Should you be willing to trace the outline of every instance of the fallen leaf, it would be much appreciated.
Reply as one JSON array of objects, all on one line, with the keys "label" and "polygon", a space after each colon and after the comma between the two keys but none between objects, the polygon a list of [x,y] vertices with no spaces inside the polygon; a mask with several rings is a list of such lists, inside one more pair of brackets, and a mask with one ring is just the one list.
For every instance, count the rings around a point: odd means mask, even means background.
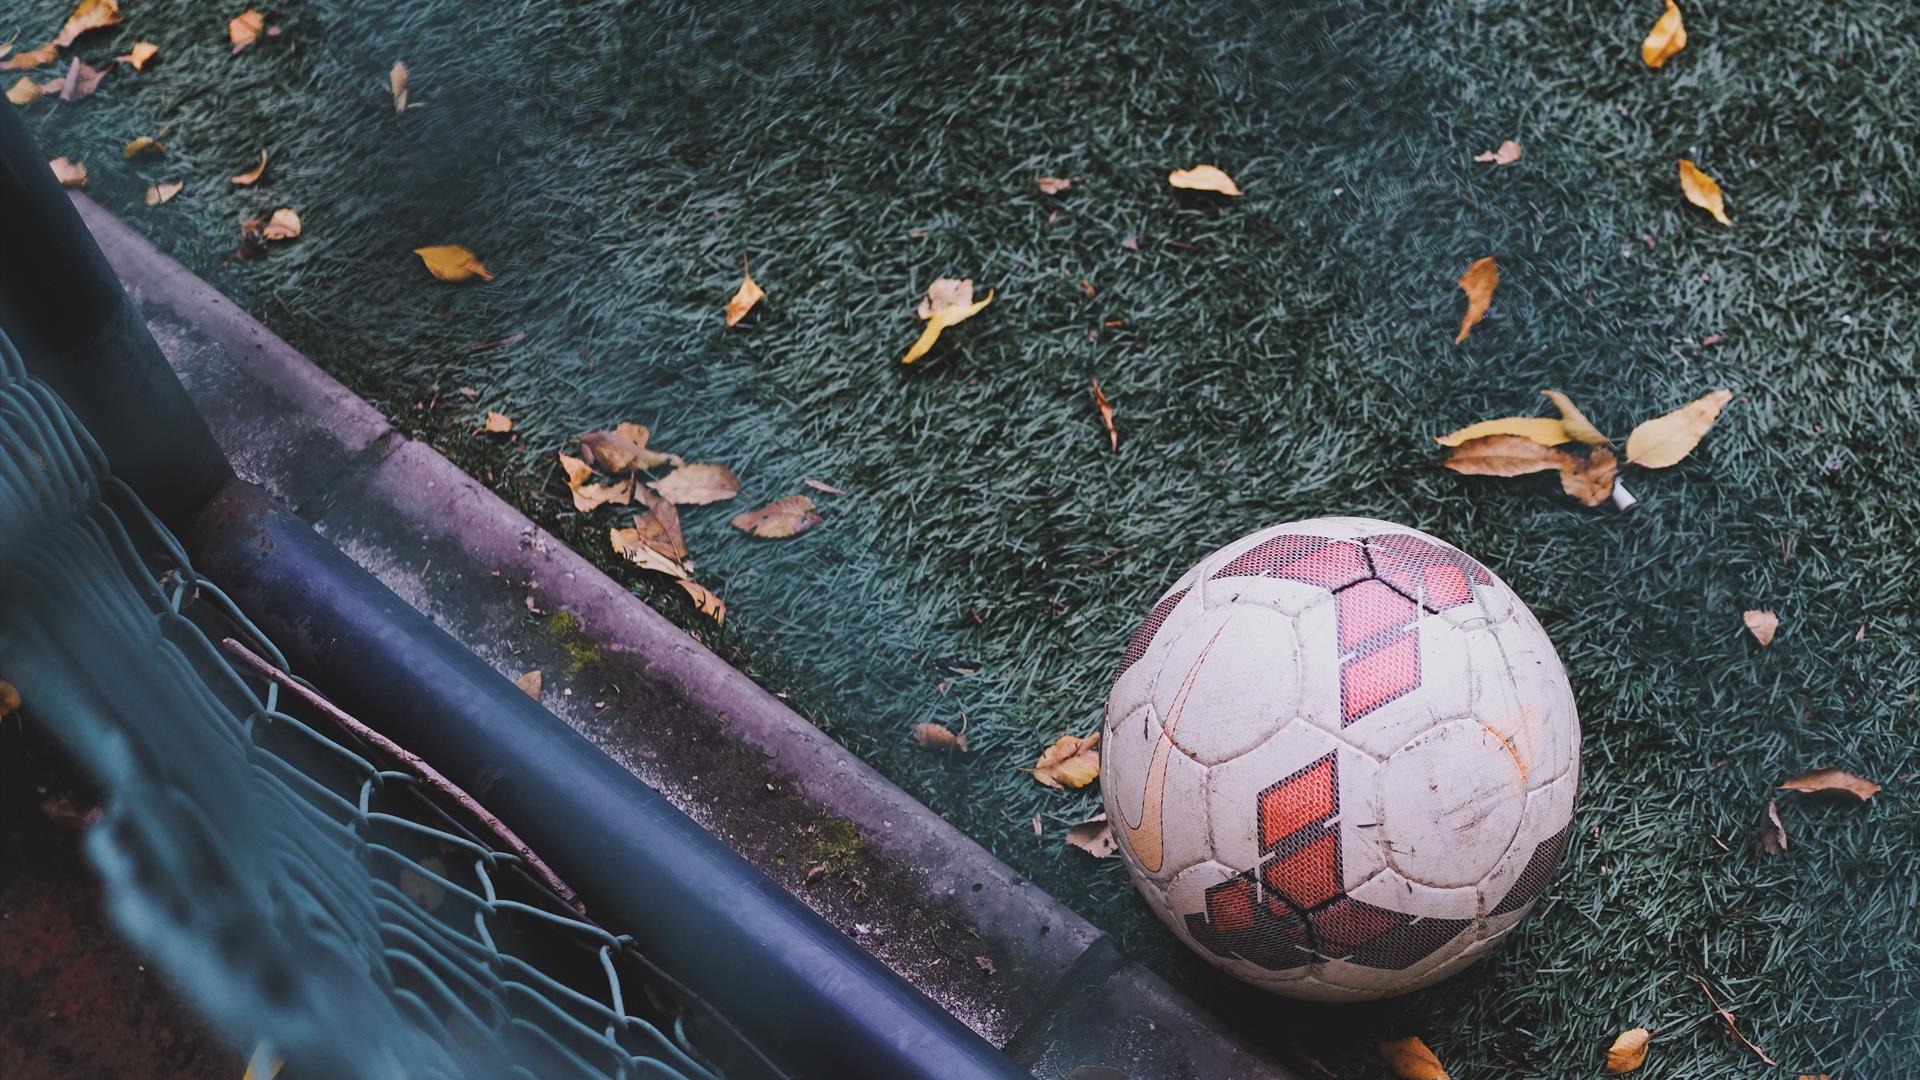
[{"label": "fallen leaf", "polygon": [[734,528],[762,538],[786,538],[799,535],[821,523],[823,519],[815,510],[815,503],[806,495],[792,495],[778,499],[764,507],[735,516],[731,522]]},{"label": "fallen leaf", "polygon": [[1689,159],[1679,159],[1678,168],[1681,187],[1687,201],[1707,211],[1715,220],[1724,225],[1731,224],[1725,211],[1721,188],[1716,181],[1698,169]]},{"label": "fallen leaf", "polygon": [[1761,825],[1760,847],[1769,856],[1777,855],[1785,851],[1790,846],[1774,800],[1768,801]]},{"label": "fallen leaf", "polygon": [[633,518],[633,526],[641,541],[661,554],[678,562],[684,562],[688,553],[676,506],[669,500],[647,489],[634,486],[634,494],[644,507],[644,511]]},{"label": "fallen leaf", "polygon": [[650,430],[644,426],[624,421],[609,431],[591,432],[579,437],[583,456],[599,468],[612,475],[626,474],[640,469],[651,470],[666,464],[683,465],[680,456],[648,448]]},{"label": "fallen leaf", "polygon": [[1779,620],[1776,614],[1769,610],[1756,609],[1743,612],[1743,622],[1752,635],[1761,646],[1769,646],[1775,638],[1779,624]]},{"label": "fallen leaf", "polygon": [[117,25],[122,22],[117,0],[81,0],[52,42],[59,46],[69,46],[82,34],[91,30]]},{"label": "fallen leaf", "polygon": [[1064,840],[1068,845],[1082,850],[1096,859],[1106,859],[1114,856],[1117,851],[1117,841],[1106,814],[1102,812],[1087,820],[1069,827]]},{"label": "fallen leaf", "polygon": [[929,352],[944,329],[970,318],[992,302],[995,294],[990,290],[986,298],[976,303],[971,301],[973,285],[971,279],[940,278],[934,282],[916,310],[917,316],[928,321],[922,334],[902,359],[902,364],[910,364]]},{"label": "fallen leaf", "polygon": [[1190,169],[1176,169],[1169,173],[1168,183],[1175,189],[1209,191],[1228,196],[1240,196],[1242,192],[1228,174],[1211,164],[1199,164]]},{"label": "fallen leaf", "polygon": [[1628,1073],[1640,1068],[1646,1059],[1651,1033],[1645,1028],[1637,1027],[1621,1033],[1609,1048],[1606,1055],[1606,1070],[1611,1073]]},{"label": "fallen leaf", "polygon": [[753,280],[748,271],[746,259],[743,255],[743,279],[737,291],[725,306],[725,325],[731,327],[739,323],[766,294],[762,288]]},{"label": "fallen leaf", "polygon": [[1499,272],[1494,259],[1489,256],[1474,261],[1458,280],[1458,285],[1466,294],[1468,303],[1455,339],[1456,344],[1463,342],[1468,336],[1473,326],[1482,320],[1489,305],[1493,293],[1499,282]]},{"label": "fallen leaf", "polygon": [[[1721,1007],[1703,980],[1696,976],[1695,980],[1724,1024],[1729,1035],[1741,1043],[1768,1065],[1778,1065],[1765,1052],[1739,1032],[1733,1013]],[[1784,833],[1781,841],[1784,848]]]},{"label": "fallen leaf", "polygon": [[825,493],[837,495],[845,495],[844,490],[819,480],[808,478],[801,482],[806,486]]},{"label": "fallen leaf", "polygon": [[1418,1037],[1407,1038],[1379,1044],[1379,1051],[1394,1074],[1404,1080],[1452,1080],[1433,1051]]},{"label": "fallen leaf", "polygon": [[249,186],[254,184],[262,178],[266,170],[268,161],[268,151],[264,149],[260,152],[258,164],[252,169],[231,177],[230,182],[237,186]]},{"label": "fallen leaf", "polygon": [[21,696],[17,688],[12,683],[0,679],[0,719],[20,709],[22,701]]},{"label": "fallen leaf", "polygon": [[609,539],[612,551],[643,569],[665,574],[678,579],[688,578],[688,573],[680,561],[672,558],[648,545],[634,528],[609,528]]},{"label": "fallen leaf", "polygon": [[154,137],[140,136],[128,142],[123,149],[123,157],[130,159],[144,153],[164,153],[164,148]]},{"label": "fallen leaf", "polygon": [[157,206],[170,200],[184,188],[184,182],[164,182],[159,184],[148,186],[145,195],[145,203],[149,206]]},{"label": "fallen leaf", "polygon": [[84,164],[70,161],[65,155],[52,160],[49,164],[58,181],[65,187],[84,187],[87,183],[87,170]]},{"label": "fallen leaf", "polygon": [[1585,506],[1594,507],[1608,500],[1613,491],[1617,474],[1617,461],[1613,452],[1603,447],[1597,447],[1582,455],[1564,453],[1560,467],[1562,487],[1564,492]]},{"label": "fallen leaf", "polygon": [[389,83],[396,113],[404,112],[408,105],[408,85],[409,71],[404,62],[396,61],[389,73]]},{"label": "fallen leaf", "polygon": [[1093,398],[1105,429],[1109,437],[1111,450],[1117,453],[1117,431],[1114,421],[1115,412],[1097,378],[1090,378],[1090,382]]},{"label": "fallen leaf", "polygon": [[1667,0],[1665,10],[1648,34],[1642,45],[1642,58],[1645,65],[1652,69],[1657,69],[1686,46],[1687,38],[1680,11],[1672,0]]},{"label": "fallen leaf", "polygon": [[53,62],[58,56],[58,46],[51,41],[35,49],[17,53],[0,61],[0,70],[14,71],[31,69]]},{"label": "fallen leaf", "polygon": [[676,582],[693,601],[699,611],[713,619],[716,624],[723,625],[726,612],[726,604],[710,590],[691,580],[683,579]]},{"label": "fallen leaf", "polygon": [[301,235],[302,225],[297,213],[290,208],[279,208],[272,213],[262,231],[263,238],[272,241],[282,241],[292,239]]},{"label": "fallen leaf", "polygon": [[61,101],[73,102],[89,96],[95,92],[109,69],[94,69],[76,57],[70,63],[60,94]]},{"label": "fallen leaf", "polygon": [[116,62],[125,62],[134,67],[136,71],[143,71],[145,65],[159,52],[159,46],[154,43],[141,41],[135,43],[128,54],[116,57]]},{"label": "fallen leaf", "polygon": [[921,747],[932,750],[966,753],[969,748],[964,734],[956,734],[942,724],[931,722],[922,722],[913,728],[913,737]]},{"label": "fallen leaf", "polygon": [[21,76],[6,92],[6,99],[15,106],[24,106],[42,97],[44,92],[36,81],[28,76]]},{"label": "fallen leaf", "polygon": [[1612,441],[1592,423],[1567,395],[1557,390],[1548,389],[1541,391],[1555,406],[1561,415],[1561,421],[1567,434],[1575,440],[1592,445],[1608,444]]},{"label": "fallen leaf", "polygon": [[241,222],[241,240],[234,253],[235,257],[243,261],[259,260],[267,257],[267,251],[261,232],[264,220],[256,216]]},{"label": "fallen leaf", "polygon": [[1780,783],[1779,788],[1811,794],[1842,793],[1851,795],[1864,802],[1870,799],[1882,789],[1881,785],[1838,769],[1816,769]]},{"label": "fallen leaf", "polygon": [[1100,769],[1099,755],[1096,747],[1101,735],[1097,733],[1086,737],[1061,736],[1041,754],[1032,770],[1034,778],[1045,786],[1056,789],[1084,787],[1098,778]]},{"label": "fallen leaf", "polygon": [[513,430],[513,422],[508,416],[497,411],[489,411],[486,416],[481,430],[493,434],[508,433]]},{"label": "fallen leaf", "polygon": [[1477,162],[1491,163],[1502,166],[1513,163],[1521,158],[1523,152],[1520,144],[1512,140],[1505,140],[1494,150],[1475,155],[1473,160]]},{"label": "fallen leaf", "polygon": [[228,30],[232,54],[236,54],[255,43],[264,25],[264,16],[256,10],[249,9],[229,21]]},{"label": "fallen leaf", "polygon": [[1072,181],[1068,178],[1042,177],[1036,183],[1039,190],[1045,195],[1056,195],[1070,186]]},{"label": "fallen leaf", "polygon": [[484,281],[492,281],[495,277],[470,251],[461,245],[450,244],[432,246],[414,249],[414,253],[420,257],[428,270],[437,279],[448,282],[462,282],[477,277]]},{"label": "fallen leaf", "polygon": [[565,472],[572,500],[577,511],[585,514],[602,505],[611,504],[624,505],[630,503],[636,488],[632,477],[618,484],[610,485],[589,482],[593,474],[592,468],[583,460],[560,452],[557,456]]},{"label": "fallen leaf", "polygon": [[1732,398],[1731,390],[1716,390],[1668,414],[1642,422],[1630,433],[1626,448],[1627,463],[1647,468],[1664,468],[1676,464],[1690,454],[1714,423],[1723,408]]},{"label": "fallen leaf", "polygon": [[1560,470],[1569,456],[1565,452],[1522,437],[1510,435],[1493,435],[1470,440],[1453,448],[1444,462],[1446,468],[1461,474],[1503,477],[1513,477],[1539,472]]},{"label": "fallen leaf", "polygon": [[739,482],[731,470],[724,465],[711,463],[698,463],[679,466],[660,480],[650,482],[649,486],[676,505],[704,505],[733,498],[740,492]]},{"label": "fallen leaf", "polygon": [[1518,436],[1545,446],[1553,446],[1571,441],[1572,435],[1561,420],[1550,418],[1524,417],[1510,417],[1479,422],[1435,439],[1440,446],[1456,447],[1473,440],[1498,435]]},{"label": "fallen leaf", "polygon": [[543,688],[543,671],[536,669],[524,674],[515,680],[517,686],[531,698],[537,702],[541,699]]}]

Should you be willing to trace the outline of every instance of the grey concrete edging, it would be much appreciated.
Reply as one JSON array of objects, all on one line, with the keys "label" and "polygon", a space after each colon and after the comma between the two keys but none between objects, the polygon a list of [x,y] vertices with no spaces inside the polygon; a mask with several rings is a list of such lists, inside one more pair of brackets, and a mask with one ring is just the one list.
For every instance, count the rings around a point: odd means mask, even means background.
[{"label": "grey concrete edging", "polygon": [[[92,200],[75,194],[77,207],[237,470],[291,506],[392,589],[504,673],[546,672],[545,705],[974,1029],[1047,1079],[1088,1064],[1116,1068],[1133,1079],[1289,1076],[1242,1046],[1210,1016],[1138,964],[1125,960],[1100,931],[1019,875],[422,442],[405,439],[373,408]],[[1097,1005],[1100,1025],[1070,1022]]]}]

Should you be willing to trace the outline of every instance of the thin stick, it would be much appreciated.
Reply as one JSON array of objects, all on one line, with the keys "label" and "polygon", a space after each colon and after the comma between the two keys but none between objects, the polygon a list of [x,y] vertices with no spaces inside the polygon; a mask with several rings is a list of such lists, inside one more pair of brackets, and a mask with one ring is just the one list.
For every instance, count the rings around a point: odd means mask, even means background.
[{"label": "thin stick", "polygon": [[1715,1012],[1725,1025],[1726,1032],[1769,1065],[1778,1065],[1762,1049],[1742,1034],[1736,1026],[1734,1015],[1719,1004],[1703,979],[1696,975],[1695,980],[1712,1006]]},{"label": "thin stick", "polygon": [[227,637],[221,644],[256,672],[279,684],[412,771],[421,782],[455,802],[487,827],[499,841],[537,875],[539,879],[578,915],[585,919],[585,910],[576,893],[503,822],[482,806],[479,802],[421,758],[359,721],[250,650],[237,640]]}]

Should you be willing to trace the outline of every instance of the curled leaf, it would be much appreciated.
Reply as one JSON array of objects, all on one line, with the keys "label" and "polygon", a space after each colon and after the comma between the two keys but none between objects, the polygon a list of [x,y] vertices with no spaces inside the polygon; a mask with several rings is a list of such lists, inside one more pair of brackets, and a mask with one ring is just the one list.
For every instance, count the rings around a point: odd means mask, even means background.
[{"label": "curled leaf", "polygon": [[1761,609],[1756,609],[1743,612],[1743,622],[1757,642],[1764,647],[1770,645],[1775,638],[1779,624],[1779,619],[1773,611]]},{"label": "curled leaf", "polygon": [[731,327],[739,323],[766,294],[762,288],[752,278],[747,269],[747,262],[743,255],[743,279],[737,291],[727,304],[724,313],[726,326]]},{"label": "curled leaf", "polygon": [[1458,279],[1458,286],[1467,294],[1467,306],[1455,340],[1456,344],[1464,342],[1473,327],[1484,317],[1494,291],[1499,282],[1499,271],[1492,256],[1475,260]]},{"label": "curled leaf", "polygon": [[409,70],[403,61],[396,61],[389,73],[389,86],[396,113],[404,112],[408,106],[408,90]]},{"label": "curled leaf", "polygon": [[536,702],[540,700],[543,690],[543,674],[541,670],[536,669],[525,673],[515,680],[517,686],[525,693]]},{"label": "curled leaf", "polygon": [[1379,1044],[1379,1051],[1394,1074],[1404,1080],[1452,1080],[1433,1051],[1419,1037],[1409,1037]]},{"label": "curled leaf", "polygon": [[1610,444],[1610,439],[1593,424],[1566,394],[1552,388],[1541,391],[1555,406],[1561,415],[1561,421],[1567,434],[1575,440],[1592,445]]},{"label": "curled leaf", "polygon": [[48,42],[37,48],[13,54],[0,61],[0,70],[16,71],[29,70],[52,62],[58,57],[58,46],[52,42]]},{"label": "curled leaf", "polygon": [[130,141],[123,147],[123,157],[129,159],[144,153],[164,154],[164,147],[154,138],[147,136],[141,136]]},{"label": "curled leaf", "polygon": [[280,208],[273,212],[262,230],[262,236],[268,241],[283,241],[298,237],[302,230],[301,222],[296,212],[290,208]]},{"label": "curled leaf", "polygon": [[584,460],[562,453],[555,455],[563,467],[574,506],[578,512],[587,513],[602,505],[611,504],[623,505],[630,503],[635,492],[635,484],[632,476],[619,484],[609,485],[590,482],[594,471]]},{"label": "curled leaf", "polygon": [[1109,437],[1111,450],[1117,453],[1117,431],[1114,421],[1114,409],[1105,394],[1097,378],[1090,378],[1090,382],[1093,398],[1105,429]]},{"label": "curled leaf", "polygon": [[927,327],[902,359],[902,364],[911,364],[931,350],[944,329],[969,319],[990,304],[995,294],[990,290],[986,298],[972,303],[972,279],[943,279],[935,280],[916,313],[927,320]]},{"label": "curled leaf", "polygon": [[1817,769],[1802,774],[1781,783],[1779,788],[1810,794],[1849,794],[1863,802],[1870,799],[1882,789],[1881,785],[1838,769]]},{"label": "curled leaf", "polygon": [[693,601],[697,609],[703,614],[713,619],[715,623],[723,625],[726,612],[726,605],[717,595],[705,587],[689,579],[681,579],[676,582]]},{"label": "curled leaf", "polygon": [[1072,181],[1068,178],[1042,177],[1036,181],[1037,187],[1044,195],[1056,195],[1070,186]]},{"label": "curled leaf", "polygon": [[108,69],[95,69],[76,57],[71,62],[60,91],[60,100],[68,102],[77,101],[94,93],[105,76]]},{"label": "curled leaf", "polygon": [[67,187],[83,187],[87,184],[88,174],[84,164],[72,161],[64,156],[53,159],[49,164],[51,169],[60,184]]},{"label": "curled leaf", "polygon": [[494,277],[472,252],[461,245],[450,244],[432,246],[414,249],[414,253],[420,257],[428,270],[437,279],[448,282],[463,282],[476,277],[483,281],[492,281]]},{"label": "curled leaf", "polygon": [[60,31],[53,40],[52,45],[69,46],[82,34],[88,31],[120,24],[123,20],[116,0],[80,0],[79,4],[70,15]]},{"label": "curled leaf", "polygon": [[1118,842],[1106,814],[1102,812],[1087,820],[1073,825],[1068,829],[1065,840],[1068,845],[1079,849],[1096,859],[1112,858],[1117,852]]},{"label": "curled leaf", "polygon": [[1496,435],[1518,436],[1548,447],[1569,442],[1572,436],[1560,419],[1530,417],[1510,417],[1479,422],[1435,439],[1440,446],[1456,447],[1473,440]]},{"label": "curled leaf", "polygon": [[694,463],[680,466],[661,479],[651,482],[649,486],[676,505],[704,505],[733,498],[740,492],[739,482],[731,470],[724,465],[711,463]]},{"label": "curled leaf", "polygon": [[266,170],[268,162],[268,151],[264,149],[260,152],[258,164],[252,169],[231,177],[230,182],[237,186],[249,186],[254,184],[262,178]]},{"label": "curled leaf", "polygon": [[579,437],[583,457],[603,471],[613,475],[627,474],[639,469],[650,470],[669,463],[677,465],[682,463],[679,456],[650,449],[647,445],[651,433],[645,426],[623,421],[610,431],[591,432]]},{"label": "curled leaf", "polygon": [[1603,447],[1597,447],[1582,455],[1564,453],[1560,468],[1563,491],[1583,505],[1593,507],[1605,502],[1612,494],[1617,474],[1617,461],[1613,452]]},{"label": "curled leaf", "polygon": [[1687,36],[1680,11],[1673,0],[1666,0],[1665,11],[1652,28],[1643,42],[1641,55],[1645,66],[1656,70],[1687,45]]},{"label": "curled leaf", "polygon": [[1731,391],[1722,389],[1713,392],[1670,413],[1643,422],[1630,433],[1626,448],[1627,463],[1647,468],[1663,468],[1676,464],[1690,454],[1714,423],[1723,408],[1732,399]]},{"label": "curled leaf", "polygon": [[156,206],[165,203],[181,192],[184,186],[184,182],[165,182],[149,186],[145,194],[145,204],[149,206]]},{"label": "curled leaf", "polygon": [[1699,170],[1689,159],[1678,159],[1678,169],[1681,188],[1687,201],[1707,211],[1715,220],[1724,225],[1731,225],[1725,210],[1721,188],[1715,180]]},{"label": "curled leaf", "polygon": [[1510,477],[1539,472],[1560,470],[1569,456],[1564,452],[1523,437],[1511,435],[1493,435],[1469,440],[1453,448],[1444,462],[1446,468],[1461,474]]},{"label": "curled leaf", "polygon": [[1608,1072],[1617,1074],[1631,1072],[1641,1067],[1646,1058],[1651,1034],[1646,1028],[1636,1027],[1620,1034],[1609,1048],[1606,1055],[1606,1068]]},{"label": "curled leaf", "polygon": [[264,26],[264,16],[256,10],[249,9],[229,21],[228,30],[232,53],[237,54],[255,43]]},{"label": "curled leaf", "polygon": [[1759,844],[1763,852],[1770,856],[1776,856],[1788,849],[1789,843],[1775,801],[1769,800],[1764,811],[1761,827]]},{"label": "curled leaf", "polygon": [[921,747],[932,750],[966,753],[969,749],[964,733],[957,734],[941,724],[932,722],[922,722],[913,728],[913,737]]},{"label": "curled leaf", "polygon": [[128,54],[116,57],[116,61],[128,63],[137,71],[143,71],[145,66],[159,51],[158,45],[151,42],[140,41],[135,43]]},{"label": "curled leaf", "polygon": [[806,495],[792,495],[778,499],[764,507],[737,515],[731,522],[734,528],[764,538],[786,538],[798,535],[821,523],[823,519],[815,510],[815,503]]},{"label": "curled leaf", "polygon": [[1211,164],[1199,164],[1190,169],[1176,169],[1169,173],[1168,184],[1177,189],[1207,191],[1229,196],[1240,196],[1242,192],[1228,174]]},{"label": "curled leaf", "polygon": [[610,528],[609,533],[610,545],[614,553],[632,562],[643,569],[660,573],[679,579],[686,579],[689,575],[680,560],[674,559],[648,545],[634,528]]},{"label": "curled leaf", "polygon": [[1042,753],[1031,771],[1036,780],[1048,787],[1058,789],[1083,787],[1097,779],[1100,771],[1099,754],[1096,748],[1101,736],[1097,733],[1086,737],[1062,735]]},{"label": "curled leaf", "polygon": [[1520,144],[1510,139],[1503,142],[1494,150],[1474,155],[1473,161],[1504,166],[1519,160],[1523,152]]}]

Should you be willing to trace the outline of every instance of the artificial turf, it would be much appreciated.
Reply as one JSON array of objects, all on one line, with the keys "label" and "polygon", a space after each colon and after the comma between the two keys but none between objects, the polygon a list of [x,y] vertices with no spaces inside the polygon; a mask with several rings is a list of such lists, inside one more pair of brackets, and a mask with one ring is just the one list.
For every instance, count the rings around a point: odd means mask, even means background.
[{"label": "artificial turf", "polygon": [[[1260,1040],[1299,1044],[1344,1076],[1381,1075],[1374,1038],[1420,1033],[1461,1077],[1591,1075],[1618,1030],[1656,1029],[1647,1077],[1902,1076],[1920,1065],[1915,613],[1919,506],[1899,465],[1915,434],[1920,14],[1895,2],[1686,6],[1690,47],[1655,73],[1637,55],[1658,4],[1467,3],[703,4],[306,1],[273,16],[285,33],[229,56],[226,7],[203,0],[129,0],[127,28],[82,38],[78,53],[97,63],[142,38],[162,45],[146,73],[117,69],[91,99],[26,107],[46,150],[85,161],[95,195],[327,368],[701,634],[878,767]],[[1372,1007],[1315,1010],[1239,991],[1184,954],[1133,895],[1120,867],[1061,847],[1062,828],[1096,809],[1094,791],[1057,795],[1018,772],[1054,734],[1093,730],[1118,647],[1165,583],[1216,545],[1275,521],[1327,513],[1376,515],[1439,533],[1493,566],[1532,604],[1567,662],[1585,728],[1581,801],[1572,851],[1538,912],[1485,964],[1432,990]],[[611,514],[574,516],[551,459],[569,436],[624,419],[651,424],[659,446],[735,468],[754,503],[825,480],[824,527],[782,543],[736,535],[722,507],[685,512],[697,574],[731,604],[725,633],[604,550]],[[1570,505],[1551,478],[1464,480],[1439,469],[1431,435],[1482,417],[1539,409],[1540,387],[1565,389],[1609,432],[1724,385],[1738,395],[1702,448],[1679,468],[1627,477],[1642,504],[1628,515]],[[1753,842],[1773,783],[1816,764],[1850,768],[1888,785],[1869,805],[1782,799],[1791,848],[1769,858]],[[913,302],[940,275],[972,277],[998,299],[909,369]],[[301,212],[307,235],[254,262],[232,259],[240,220],[285,204]],[[1504,277],[1487,320],[1456,347],[1460,270],[1490,253]],[[484,287],[430,281],[409,249],[464,242],[499,275]],[[1685,156],[1726,186],[1731,228],[1682,203],[1674,177]],[[1219,163],[1247,190],[1238,201],[1170,192],[1167,169]],[[720,325],[745,252],[770,296],[739,330]],[[966,728],[971,755],[933,756],[907,736],[924,719]],[[1703,978],[1778,1069],[1725,1038],[1694,978]],[[26,41],[59,25],[66,0],[32,0],[11,15]],[[1097,375],[1117,407],[1122,449],[1109,453],[1086,389]],[[1748,607],[1779,611],[1781,638],[1762,651],[1740,626]],[[396,116],[384,83],[394,59],[407,61],[417,108]],[[165,127],[166,156],[121,160],[122,143]],[[488,407],[517,421],[506,445],[471,433]],[[1469,160],[1507,137],[1526,148],[1508,168]],[[258,187],[228,185],[264,147],[273,163]],[[140,205],[146,184],[189,180],[164,207]],[[1073,178],[1055,198],[1034,189],[1043,174]]]}]

